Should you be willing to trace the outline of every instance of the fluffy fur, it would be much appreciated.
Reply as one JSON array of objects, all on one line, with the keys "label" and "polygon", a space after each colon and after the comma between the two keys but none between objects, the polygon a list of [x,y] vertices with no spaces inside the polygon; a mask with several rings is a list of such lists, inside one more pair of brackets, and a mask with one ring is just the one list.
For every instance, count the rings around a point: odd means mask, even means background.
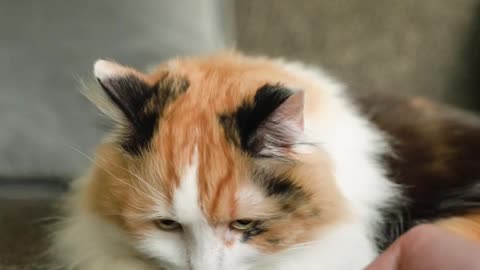
[{"label": "fluffy fur", "polygon": [[[405,205],[399,181],[393,181],[390,168],[381,157],[390,157],[395,150],[391,146],[392,136],[364,115],[358,99],[349,97],[343,87],[319,69],[281,60],[245,56],[238,53],[223,53],[207,57],[175,59],[161,65],[149,75],[112,62],[100,61],[96,63],[94,72],[102,89],[90,89],[89,97],[104,112],[116,121],[118,128],[98,147],[90,172],[75,182],[66,204],[66,219],[57,225],[52,250],[61,265],[69,269],[92,270],[106,269],[237,270],[260,269],[327,269],[331,270],[362,269],[377,255],[381,243],[387,242],[386,223],[391,228],[402,222],[391,218],[402,215]],[[180,227],[170,231],[157,225],[164,220],[175,221]],[[253,225],[243,230],[236,229],[232,223],[251,220]]]}]

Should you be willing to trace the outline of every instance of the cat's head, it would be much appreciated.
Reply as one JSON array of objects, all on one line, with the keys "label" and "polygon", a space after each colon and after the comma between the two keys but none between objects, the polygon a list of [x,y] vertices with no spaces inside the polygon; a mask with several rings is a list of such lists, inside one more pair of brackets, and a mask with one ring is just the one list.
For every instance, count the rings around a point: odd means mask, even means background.
[{"label": "cat's head", "polygon": [[289,256],[289,252],[305,248],[322,233],[322,229],[344,218],[345,213],[342,198],[336,187],[330,161],[321,146],[308,139],[306,116],[321,113],[322,95],[308,78],[300,78],[283,67],[280,62],[259,58],[252,58],[233,53],[226,53],[210,57],[176,59],[162,64],[152,73],[148,74],[108,61],[98,60],[93,71],[101,87],[88,95],[100,109],[116,121],[117,125],[111,137],[99,147],[91,190],[90,208],[116,224],[127,233],[132,245],[145,256],[164,265],[169,269],[188,269],[203,270],[226,269],[237,270],[268,265],[271,259]]}]

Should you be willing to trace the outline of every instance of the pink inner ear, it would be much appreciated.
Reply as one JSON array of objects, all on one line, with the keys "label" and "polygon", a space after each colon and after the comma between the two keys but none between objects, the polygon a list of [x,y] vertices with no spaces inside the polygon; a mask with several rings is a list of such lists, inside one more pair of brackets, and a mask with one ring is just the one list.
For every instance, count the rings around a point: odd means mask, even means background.
[{"label": "pink inner ear", "polygon": [[281,122],[283,121],[287,121],[292,124],[296,126],[300,131],[304,131],[304,91],[302,90],[297,91],[276,109],[273,116],[273,120]]},{"label": "pink inner ear", "polygon": [[292,146],[296,144],[303,133],[304,129],[304,91],[297,91],[281,104],[259,127],[256,132],[255,139],[257,147],[256,151],[261,155],[269,156],[284,155],[288,154],[290,151]]}]

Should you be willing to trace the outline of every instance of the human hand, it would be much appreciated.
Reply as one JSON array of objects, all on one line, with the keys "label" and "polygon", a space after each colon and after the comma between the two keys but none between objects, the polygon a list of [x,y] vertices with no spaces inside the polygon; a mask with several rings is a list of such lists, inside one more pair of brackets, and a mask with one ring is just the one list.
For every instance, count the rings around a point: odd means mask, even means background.
[{"label": "human hand", "polygon": [[433,225],[421,225],[412,229],[402,236],[396,241],[365,270],[461,270],[480,270],[480,243],[467,240],[450,232]]}]

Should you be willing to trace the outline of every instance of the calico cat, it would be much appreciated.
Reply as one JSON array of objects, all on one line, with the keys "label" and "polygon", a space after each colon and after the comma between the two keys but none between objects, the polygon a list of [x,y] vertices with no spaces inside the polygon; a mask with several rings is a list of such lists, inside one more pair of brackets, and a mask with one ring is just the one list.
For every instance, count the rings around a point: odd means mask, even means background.
[{"label": "calico cat", "polygon": [[352,93],[317,68],[278,59],[246,56],[234,51],[205,57],[173,59],[160,65],[157,70],[149,74],[109,61],[99,60],[93,65],[98,87],[89,88],[87,96],[116,123],[115,130],[98,146],[91,170],[73,184],[65,204],[66,218],[56,226],[52,248],[59,264],[67,269],[92,270],[108,269],[233,270],[264,269],[344,270],[361,269],[374,259],[378,253],[409,228],[419,223],[433,222],[471,238],[480,239],[480,171],[478,154],[480,150],[480,120],[419,98],[408,99]]}]

